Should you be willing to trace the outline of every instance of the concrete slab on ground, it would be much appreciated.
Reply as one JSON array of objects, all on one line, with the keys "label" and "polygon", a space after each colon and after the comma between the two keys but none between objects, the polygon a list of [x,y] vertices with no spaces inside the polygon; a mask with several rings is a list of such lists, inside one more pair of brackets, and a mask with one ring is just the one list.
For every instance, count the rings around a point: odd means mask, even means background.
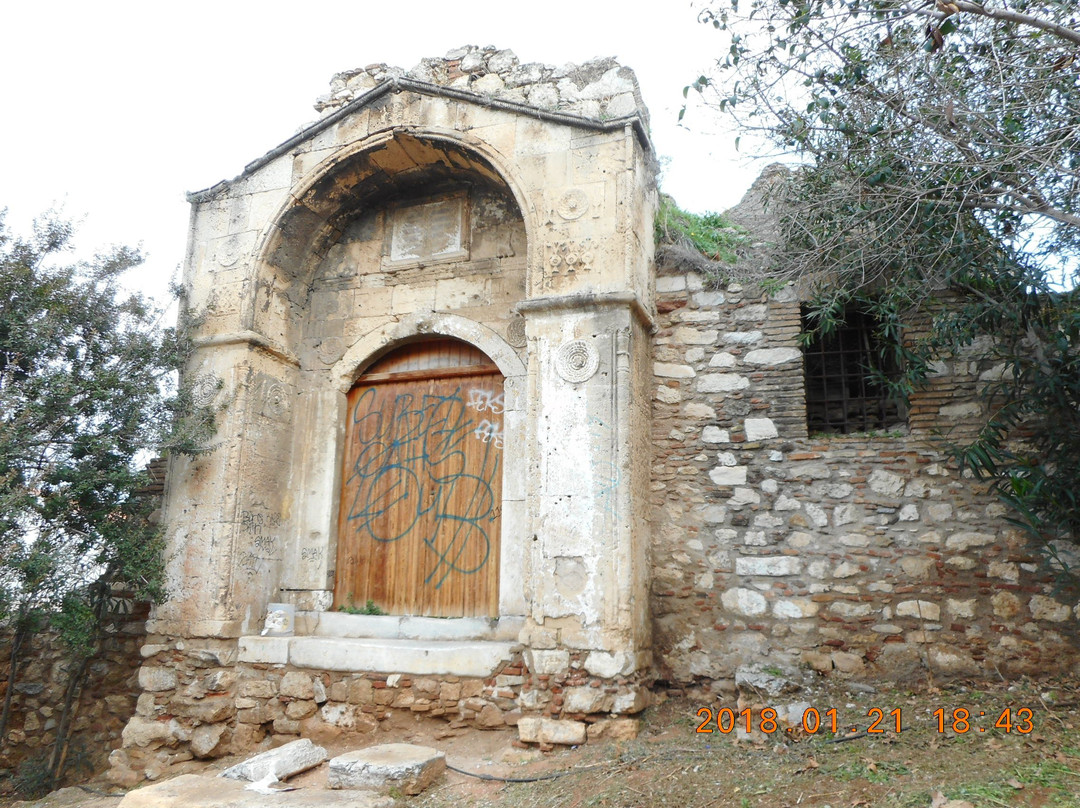
[{"label": "concrete slab on ground", "polygon": [[[268,797],[245,788],[246,783],[219,778],[189,774],[129,792],[119,804],[119,808],[190,808],[195,805],[201,808],[265,808],[268,804]],[[368,791],[350,790],[327,791],[319,788],[304,788],[272,795],[272,805],[287,808],[332,808],[337,805],[352,808],[392,808],[394,799]]]}]

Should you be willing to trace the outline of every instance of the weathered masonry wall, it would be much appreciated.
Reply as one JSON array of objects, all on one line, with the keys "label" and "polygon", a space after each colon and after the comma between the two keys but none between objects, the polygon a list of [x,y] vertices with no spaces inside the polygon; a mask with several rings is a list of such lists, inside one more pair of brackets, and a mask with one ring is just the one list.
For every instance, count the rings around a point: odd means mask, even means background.
[{"label": "weathered masonry wall", "polygon": [[[404,71],[377,65],[336,76],[319,120],[227,181],[194,195],[185,277],[197,348],[186,369],[197,402],[217,406],[220,424],[209,452],[171,462],[165,514],[169,595],[150,620],[138,708],[113,759],[113,779],[128,784],[188,757],[215,757],[288,735],[369,730],[389,709],[422,712],[480,726],[517,725],[523,740],[580,743],[604,717],[642,711],[652,662],[648,594],[647,450],[649,407],[655,162],[634,74],[609,59],[561,68],[519,63],[513,53],[469,47]],[[430,387],[430,367],[372,370],[443,343],[466,344],[500,379],[502,393],[482,400],[480,388]],[[439,487],[497,440],[502,481],[475,500]],[[295,609],[294,633],[263,633],[270,603]],[[486,584],[470,586],[474,557],[459,549],[481,533],[499,552],[478,553]],[[378,411],[360,409],[367,384],[398,392]],[[479,595],[450,610],[438,598],[451,590]],[[399,541],[401,562],[379,567],[383,547]],[[429,536],[412,526],[435,514],[441,530]],[[501,431],[493,435],[487,406],[499,407]],[[364,608],[369,598],[384,614],[347,614]],[[446,378],[468,378],[448,364]],[[450,566],[454,583],[438,591]],[[363,443],[363,459],[348,453]]]},{"label": "weathered masonry wall", "polygon": [[645,705],[641,691],[628,687],[625,679],[592,675],[585,667],[586,654],[519,652],[488,677],[320,671],[286,665],[232,664],[224,645],[180,642],[147,645],[150,655],[139,677],[144,691],[138,702],[137,713],[124,731],[125,750],[114,754],[111,778],[123,785],[138,782],[144,775],[153,779],[169,765],[194,758],[211,758],[249,749],[269,739],[279,744],[298,736],[326,741],[346,733],[372,734],[395,712],[444,719],[453,726],[495,729],[517,726],[529,740],[579,744],[591,738],[636,733],[636,721],[621,716],[639,712]]},{"label": "weathered masonry wall", "polygon": [[[188,374],[197,402],[218,407],[220,427],[206,454],[172,461],[165,511],[169,596],[150,620],[137,708],[112,759],[112,779],[130,785],[191,757],[215,757],[294,737],[373,731],[393,710],[438,716],[458,725],[517,728],[523,742],[578,743],[602,733],[631,734],[653,678],[725,681],[747,666],[901,677],[926,666],[943,673],[1044,670],[1074,664],[1075,594],[1064,595],[982,485],[958,475],[933,435],[942,427],[970,428],[983,405],[977,395],[983,369],[961,358],[942,364],[897,434],[824,438],[807,434],[798,300],[790,287],[770,297],[751,284],[708,288],[700,276],[654,267],[655,163],[634,75],[609,59],[562,68],[520,63],[511,52],[469,47],[403,71],[380,64],[338,75],[317,106],[323,117],[228,181],[194,195],[185,281],[198,323]],[[478,420],[492,401],[501,409],[501,493],[484,506],[502,521],[497,556],[497,596],[449,615],[422,598],[395,598],[454,553],[410,527],[377,535],[367,520],[399,506],[467,522],[435,488],[400,474],[395,453],[424,431],[426,459],[445,459],[438,438],[453,434],[463,454],[494,437]],[[435,343],[464,343],[501,378],[501,396],[431,395],[430,378],[378,371]],[[371,614],[343,569],[397,570],[389,614]],[[370,383],[402,384],[401,408],[364,411],[351,402]],[[408,537],[420,561],[378,567],[378,544]],[[450,401],[461,419],[427,434],[433,400]],[[271,630],[269,604],[277,615],[295,610],[293,632]],[[386,438],[370,467],[345,450],[375,444]],[[444,480],[417,465],[416,480]]]},{"label": "weathered masonry wall", "polygon": [[1062,589],[1022,533],[1005,522],[1005,508],[988,495],[985,484],[958,475],[936,435],[965,431],[982,408],[979,376],[994,372],[959,359],[939,365],[928,389],[914,396],[907,429],[884,435],[807,436],[800,347],[800,305],[791,286],[770,298],[754,284],[707,287],[699,275],[661,269],[657,280],[659,327],[654,344],[652,519],[654,646],[659,676],[678,681],[730,679],[742,666],[791,670],[801,666],[859,676],[902,678],[928,667],[936,674],[1048,672],[1076,665],[1077,592]]},{"label": "weathered masonry wall", "polygon": [[[145,623],[149,605],[116,598],[117,611],[106,622],[100,653],[90,664],[75,708],[66,770],[76,777],[102,770],[110,749],[119,745],[122,731],[135,706],[137,693],[137,674],[141,660],[139,650],[145,638]],[[56,634],[47,630],[29,637],[22,650],[13,692],[11,716],[0,762],[0,767],[14,773],[23,761],[36,760],[45,763],[55,741],[69,675],[74,666]],[[5,653],[0,664],[0,702],[5,697],[9,667],[9,655]],[[12,637],[5,632],[2,645],[7,652]]]},{"label": "weathered masonry wall", "polygon": [[[289,601],[300,610],[325,611],[334,597],[345,395],[368,364],[399,345],[433,336],[457,338],[485,352],[505,378],[505,449],[499,615],[526,618],[521,643],[546,643],[552,635],[567,647],[623,654],[627,672],[647,666],[644,474],[630,470],[631,445],[644,429],[650,311],[651,221],[656,200],[651,157],[632,73],[608,61],[563,69],[518,64],[513,54],[472,48],[426,64],[409,74],[377,67],[354,72],[335,95],[336,111],[246,169],[242,176],[192,196],[195,205],[186,271],[190,305],[201,318],[190,368],[197,400],[222,407],[214,451],[194,460],[173,460],[167,508],[170,599],[156,611],[153,630],[165,635],[235,637],[259,631],[269,602]],[[411,209],[456,199],[463,206],[461,251],[440,252],[427,233],[431,254],[397,254]],[[562,87],[548,105],[534,98],[546,75]],[[486,88],[497,79],[519,92],[504,95]],[[582,489],[581,468],[588,469],[592,487]]]}]

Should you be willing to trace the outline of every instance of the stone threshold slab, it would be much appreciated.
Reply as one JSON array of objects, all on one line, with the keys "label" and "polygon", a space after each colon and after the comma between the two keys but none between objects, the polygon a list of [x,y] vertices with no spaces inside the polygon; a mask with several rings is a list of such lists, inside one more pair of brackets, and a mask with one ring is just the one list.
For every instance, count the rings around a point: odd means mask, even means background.
[{"label": "stone threshold slab", "polygon": [[299,636],[288,637],[247,636],[239,638],[239,662],[287,664],[302,668],[348,672],[363,672],[418,675],[448,675],[468,677],[489,677],[516,652],[522,649],[521,643],[513,642],[476,641],[445,641]]},{"label": "stone threshold slab", "polygon": [[305,788],[268,795],[245,789],[245,783],[186,773],[175,778],[129,792],[119,804],[119,808],[190,808],[195,805],[201,808],[264,808],[269,805],[291,808],[331,808],[335,806],[354,808],[391,808],[395,802],[392,798],[379,795],[369,790],[352,790],[330,791],[318,788]]},{"label": "stone threshold slab", "polygon": [[475,640],[508,642],[516,640],[525,623],[523,616],[506,616],[498,618],[441,618],[410,616],[366,615],[327,611],[301,611],[296,613],[296,634],[341,638],[427,640],[440,641],[456,641]]}]

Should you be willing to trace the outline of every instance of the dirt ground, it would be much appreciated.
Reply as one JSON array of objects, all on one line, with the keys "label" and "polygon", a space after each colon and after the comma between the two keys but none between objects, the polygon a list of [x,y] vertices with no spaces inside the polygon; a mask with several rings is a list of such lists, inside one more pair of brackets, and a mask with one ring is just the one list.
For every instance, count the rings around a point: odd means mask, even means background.
[{"label": "dirt ground", "polygon": [[[359,746],[398,741],[433,746],[445,752],[450,765],[481,777],[450,772],[422,796],[397,800],[409,808],[458,808],[462,805],[498,808],[576,808],[580,806],[710,808],[787,808],[791,806],[946,808],[1013,806],[1080,808],[1080,680],[1010,682],[962,682],[911,689],[876,689],[833,682],[777,698],[745,693],[729,702],[682,692],[662,693],[644,715],[640,737],[631,741],[604,741],[546,752],[516,747],[512,731],[451,730],[445,723],[400,717],[378,733],[326,745],[331,756]],[[117,791],[99,778],[30,804],[0,800],[0,805],[45,808],[115,808],[120,797],[91,793]],[[815,732],[812,712],[802,724],[769,723],[764,706],[809,701],[821,718]],[[325,766],[292,779],[295,785],[316,790],[325,786]],[[754,732],[748,739],[718,730],[750,718]],[[211,775],[239,759],[233,758],[188,767]],[[837,734],[830,731],[835,708]]]}]

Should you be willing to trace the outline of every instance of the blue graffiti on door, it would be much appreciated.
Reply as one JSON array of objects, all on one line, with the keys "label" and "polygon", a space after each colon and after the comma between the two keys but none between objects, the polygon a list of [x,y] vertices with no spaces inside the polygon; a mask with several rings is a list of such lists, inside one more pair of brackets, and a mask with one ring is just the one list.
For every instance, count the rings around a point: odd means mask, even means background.
[{"label": "blue graffiti on door", "polygon": [[[491,538],[487,530],[498,517],[501,503],[495,500],[493,485],[501,471],[502,428],[486,420],[478,425],[468,411],[484,401],[490,407],[491,398],[472,396],[467,407],[460,386],[452,395],[433,395],[397,394],[391,405],[375,386],[361,393],[351,413],[348,441],[355,442],[356,459],[345,484],[356,488],[346,519],[356,532],[388,544],[410,536],[420,540],[433,554],[433,566],[423,582],[439,588],[451,573],[473,574],[484,567],[491,552]],[[466,447],[470,453],[480,452],[480,462],[472,460],[472,473],[466,470]],[[467,445],[475,439],[480,445]]]}]

